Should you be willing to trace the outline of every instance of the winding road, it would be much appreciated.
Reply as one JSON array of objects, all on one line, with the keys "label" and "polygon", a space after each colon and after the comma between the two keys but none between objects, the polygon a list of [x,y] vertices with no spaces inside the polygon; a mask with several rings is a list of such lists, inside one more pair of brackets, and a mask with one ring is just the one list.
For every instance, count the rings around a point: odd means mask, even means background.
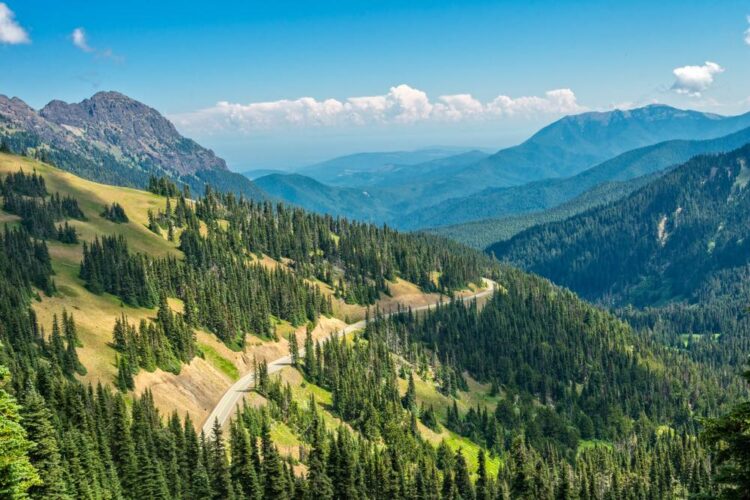
[{"label": "winding road", "polygon": [[[251,371],[240,378],[227,390],[206,419],[201,430],[209,437],[216,419],[220,425],[224,425],[241,399],[249,389],[254,379],[254,373]],[[498,283],[483,277],[485,288],[478,292],[461,298],[461,300],[466,301],[480,298],[492,294]],[[268,374],[274,373],[291,364],[291,356],[287,355],[268,363]],[[339,337],[364,328],[368,320],[361,320],[346,327],[337,333]],[[436,307],[437,303],[411,309],[415,312],[427,310]],[[300,356],[304,356],[304,349],[300,347]]]}]

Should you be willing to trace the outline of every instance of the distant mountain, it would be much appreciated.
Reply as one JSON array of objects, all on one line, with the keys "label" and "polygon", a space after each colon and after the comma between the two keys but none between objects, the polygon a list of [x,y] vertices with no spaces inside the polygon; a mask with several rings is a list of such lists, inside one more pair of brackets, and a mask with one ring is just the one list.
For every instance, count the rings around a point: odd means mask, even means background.
[{"label": "distant mountain", "polygon": [[79,103],[70,104],[60,101],[52,101],[38,112],[19,99],[0,95],[0,138],[6,146],[14,152],[34,155],[89,179],[123,185],[143,187],[151,174],[170,176],[201,191],[206,183],[214,184],[218,189],[235,192],[255,198],[262,198],[263,194],[246,178],[228,170],[225,162],[211,151],[180,135],[172,124],[156,110],[117,92],[100,92]]},{"label": "distant mountain", "polygon": [[588,211],[563,221],[537,226],[520,233],[510,240],[490,246],[488,252],[530,271],[543,275],[589,299],[613,304],[658,305],[672,301],[703,302],[712,300],[745,282],[750,263],[750,144],[730,153],[698,156],[617,202]]},{"label": "distant mountain", "polygon": [[261,177],[273,174],[280,174],[284,175],[290,172],[274,169],[254,169],[242,172],[240,173],[251,180],[257,179]]},{"label": "distant mountain", "polygon": [[[750,142],[750,127],[723,137],[707,140],[673,140],[629,151],[569,178],[544,180],[507,188],[491,188],[466,197],[450,199],[425,209],[409,213],[405,218],[405,228],[436,227],[492,218],[504,217],[542,211],[558,206],[601,184],[627,180],[661,171],[670,166],[682,163],[699,154],[725,152],[730,151]],[[494,241],[502,239],[499,235]]]},{"label": "distant mountain", "polygon": [[[312,165],[296,169],[295,172],[315,179],[323,183],[340,186],[357,187],[369,184],[368,176],[376,176],[407,165],[414,165],[464,153],[467,149],[453,148],[430,148],[411,151],[379,152],[359,153],[338,157]],[[365,178],[361,174],[366,174]]]},{"label": "distant mountain", "polygon": [[311,211],[370,222],[374,221],[379,222],[390,218],[390,214],[380,198],[372,195],[367,191],[362,189],[331,186],[323,184],[312,178],[297,174],[272,174],[255,179],[255,184],[270,196],[304,208]]},{"label": "distant mountain", "polygon": [[663,105],[651,105],[631,110],[616,110],[605,112],[591,112],[565,117],[542,129],[521,145],[499,151],[478,165],[462,173],[460,177],[469,180],[474,174],[489,175],[484,181],[498,186],[518,184],[551,177],[568,177],[605,160],[630,150],[673,139],[685,139],[696,140],[720,137],[750,126],[750,113],[729,117],[689,110],[683,110]]},{"label": "distant mountain", "polygon": [[[491,155],[478,151],[464,151],[448,155],[446,150],[387,153],[366,153],[338,158],[301,169],[297,173],[314,178],[325,185],[365,189],[372,195],[377,191],[382,203],[373,206],[373,212],[366,213],[366,220],[386,222],[401,229],[419,229],[544,210],[568,201],[600,183],[625,180],[659,170],[690,158],[679,151],[682,146],[686,151],[693,146],[670,145],[674,152],[640,150],[644,158],[624,157],[583,177],[571,177],[630,151],[669,141],[696,141],[716,139],[750,127],[750,114],[728,117],[659,105],[652,105],[636,109],[586,113],[562,118],[539,131],[520,145],[501,150]],[[688,155],[702,153],[699,147]],[[727,150],[740,145],[734,142]],[[389,217],[379,219],[384,212]],[[568,179],[559,185],[559,179]],[[298,190],[298,199],[304,198]]]}]

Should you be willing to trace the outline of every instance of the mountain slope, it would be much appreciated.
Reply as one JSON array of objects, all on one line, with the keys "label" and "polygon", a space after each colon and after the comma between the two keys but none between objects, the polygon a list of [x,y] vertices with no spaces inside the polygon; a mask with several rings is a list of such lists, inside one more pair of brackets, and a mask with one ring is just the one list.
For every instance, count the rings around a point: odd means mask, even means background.
[{"label": "mountain slope", "polygon": [[[604,162],[632,150],[674,140],[695,141],[717,139],[750,127],[750,114],[729,117],[653,104],[639,109],[587,113],[565,117],[545,127],[521,144],[489,155],[476,150],[420,163],[401,165],[395,163],[411,161],[402,156],[396,158],[383,154],[363,154],[335,159],[297,172],[326,184],[348,187],[366,188],[372,196],[377,187],[383,204],[374,204],[374,213],[366,214],[365,220],[378,220],[387,208],[389,218],[379,220],[402,229],[418,229],[541,210],[563,203],[601,182],[629,179],[686,160],[691,152],[679,152],[679,145],[671,145],[673,158],[661,150],[653,152],[642,151],[644,158],[623,157],[619,160],[633,165],[631,169],[616,162],[600,169],[598,174],[570,180],[559,186],[556,179],[567,179]],[[706,149],[696,148],[691,154],[715,150],[706,145]],[[722,151],[741,145],[735,142]],[[298,199],[305,199],[301,192],[296,192]]]},{"label": "mountain slope", "polygon": [[593,300],[603,300],[617,304],[656,305],[675,300],[697,301],[703,293],[716,288],[718,276],[726,284],[737,280],[750,261],[750,192],[748,188],[750,149],[749,145],[727,154],[698,156],[621,200],[609,205],[591,210],[566,220],[531,228],[506,241],[491,245],[487,250],[500,258],[542,275]]},{"label": "mountain slope", "polygon": [[171,123],[154,109],[117,92],[101,92],[79,103],[70,104],[54,100],[37,112],[19,99],[0,96],[0,139],[8,150],[23,154],[34,154],[63,168],[90,179],[137,187],[146,187],[150,175],[167,175],[201,192],[207,182],[222,190],[228,190],[261,200],[264,196],[247,178],[229,171],[225,162],[211,151],[180,135]]},{"label": "mountain slope", "polygon": [[[709,462],[695,435],[694,418],[713,414],[739,392],[734,376],[714,370],[687,350],[662,347],[607,313],[542,279],[497,264],[481,254],[437,238],[405,234],[266,204],[245,203],[213,192],[194,200],[93,183],[29,158],[0,154],[2,220],[12,226],[0,234],[0,364],[3,368],[2,400],[8,391],[20,400],[29,439],[40,447],[28,455],[45,480],[40,497],[70,497],[215,498],[307,498],[333,492],[337,498],[388,498],[437,497],[446,483],[449,498],[495,498],[533,489],[537,498],[562,497],[595,483],[602,496],[662,498],[667,487],[684,493],[708,491]],[[488,275],[499,282],[490,301],[443,301],[429,313],[406,310],[387,318],[377,315],[403,299],[409,305],[435,303],[442,298],[407,284],[413,293],[405,295],[402,277],[416,278],[424,289],[471,294],[479,277]],[[199,438],[200,425],[222,391],[251,372],[256,381],[227,427],[213,426],[209,435]],[[65,234],[39,239],[28,234],[53,215],[73,227],[81,241],[60,241]],[[353,308],[372,319],[361,333],[340,342],[333,333],[346,325],[335,316],[347,318]],[[342,301],[377,286],[372,309]],[[114,219],[102,206],[115,200],[128,216]],[[271,375],[268,362],[288,355],[292,363]],[[131,303],[141,292],[159,297],[149,305]],[[334,307],[322,315],[320,296],[313,289],[322,291]],[[241,287],[233,284],[248,274],[259,277]],[[655,464],[670,463],[673,467],[648,474]]]},{"label": "mountain slope", "polygon": [[707,139],[723,136],[750,126],[750,113],[744,115],[729,117],[689,110],[682,110],[663,105],[652,105],[631,110],[617,110],[605,112],[591,112],[565,117],[539,131],[521,145],[500,151],[475,167],[469,169],[457,178],[470,181],[472,175],[479,175],[485,184],[510,185],[552,177],[568,177],[602,161],[633,149],[673,139]]},{"label": "mountain slope", "polygon": [[390,218],[390,212],[374,190],[372,193],[363,189],[330,186],[321,183],[312,178],[297,174],[271,174],[256,179],[254,183],[270,196],[315,212],[334,215],[369,222],[379,222]]},{"label": "mountain slope", "polygon": [[[459,223],[467,221],[542,211],[555,207],[604,183],[624,181],[661,171],[670,166],[681,164],[697,154],[727,152],[750,142],[750,127],[726,136],[707,140],[673,140],[629,151],[571,177],[560,179],[549,179],[512,187],[488,189],[466,197],[448,200],[423,211],[416,211],[408,215],[407,227],[434,227]],[[494,242],[502,239],[499,235]]]},{"label": "mountain slope", "polygon": [[657,172],[652,174],[625,181],[605,182],[594,187],[574,198],[555,207],[540,211],[506,216],[426,229],[423,231],[451,239],[477,249],[483,250],[494,243],[507,240],[519,233],[534,226],[563,220],[593,208],[601,206],[623,198],[651,181],[664,172]]}]

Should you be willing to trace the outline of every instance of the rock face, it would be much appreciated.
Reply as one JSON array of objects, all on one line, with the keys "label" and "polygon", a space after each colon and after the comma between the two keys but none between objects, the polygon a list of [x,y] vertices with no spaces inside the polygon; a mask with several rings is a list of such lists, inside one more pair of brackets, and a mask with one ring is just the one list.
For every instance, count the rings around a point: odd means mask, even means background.
[{"label": "rock face", "polygon": [[79,103],[67,103],[57,100],[51,102],[38,112],[17,97],[9,98],[0,94],[0,141],[14,153],[34,155],[59,167],[90,179],[106,183],[138,187],[145,187],[150,175],[167,175],[201,192],[207,183],[222,191],[230,191],[257,199],[265,198],[264,194],[247,178],[229,171],[224,160],[216,156],[214,152],[179,134],[172,123],[153,108],[117,92],[100,92]]},{"label": "rock face", "polygon": [[227,170],[226,163],[211,151],[180,135],[172,124],[157,111],[118,92],[101,92],[81,102],[70,104],[57,100],[50,102],[38,113],[41,117],[81,137],[107,145],[139,164],[150,164],[166,169],[175,171],[181,175],[192,174],[200,170]]},{"label": "rock face", "polygon": [[16,97],[10,98],[0,94],[0,127],[5,129],[10,133],[22,131],[35,134],[41,139],[49,143],[67,142],[64,137],[66,134],[60,132],[37,113],[34,109],[29,106],[22,100]]}]

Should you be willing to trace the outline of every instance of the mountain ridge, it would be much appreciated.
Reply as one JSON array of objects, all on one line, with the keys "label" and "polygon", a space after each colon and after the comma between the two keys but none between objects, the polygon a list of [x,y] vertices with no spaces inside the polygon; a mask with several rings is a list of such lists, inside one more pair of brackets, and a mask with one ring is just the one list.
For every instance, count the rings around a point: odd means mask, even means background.
[{"label": "mountain ridge", "polygon": [[750,239],[746,218],[750,205],[750,195],[748,190],[750,150],[749,144],[729,153],[700,155],[695,157],[620,200],[605,206],[592,209],[565,220],[527,229],[507,241],[493,244],[486,250],[499,258],[546,277],[558,284],[570,288],[589,300],[602,301],[616,305],[658,305],[675,301],[694,302],[705,296],[714,296],[750,263],[747,258]]},{"label": "mountain ridge", "polygon": [[[468,152],[410,165],[387,165],[372,173],[362,166],[355,165],[347,175],[335,174],[347,169],[348,157],[334,158],[335,168],[327,174],[301,168],[297,173],[315,178],[319,182],[332,186],[367,190],[371,195],[380,197],[373,212],[365,215],[367,221],[389,213],[379,221],[403,229],[420,229],[498,216],[503,214],[541,210],[568,200],[583,191],[577,191],[562,197],[548,193],[547,184],[571,177],[635,149],[647,147],[671,140],[712,140],[750,127],[750,113],[734,116],[727,116],[675,108],[664,105],[650,105],[629,110],[597,111],[564,117],[542,128],[521,144],[500,150],[490,155]],[[523,190],[530,182],[539,190],[521,198],[522,205],[506,207],[505,212],[492,212],[494,201],[483,198],[492,190]],[[302,192],[296,191],[297,200],[303,199]],[[316,168],[326,167],[325,161]],[[281,193],[270,193],[283,198]]]},{"label": "mountain ridge", "polygon": [[728,135],[712,139],[700,140],[671,140],[628,151],[570,177],[548,179],[505,188],[490,188],[466,197],[447,200],[422,211],[416,211],[409,214],[412,227],[438,227],[474,221],[478,215],[478,220],[500,217],[505,217],[552,209],[606,182],[626,181],[645,175],[653,174],[684,162],[698,154],[726,152],[750,142],[750,127]]}]

